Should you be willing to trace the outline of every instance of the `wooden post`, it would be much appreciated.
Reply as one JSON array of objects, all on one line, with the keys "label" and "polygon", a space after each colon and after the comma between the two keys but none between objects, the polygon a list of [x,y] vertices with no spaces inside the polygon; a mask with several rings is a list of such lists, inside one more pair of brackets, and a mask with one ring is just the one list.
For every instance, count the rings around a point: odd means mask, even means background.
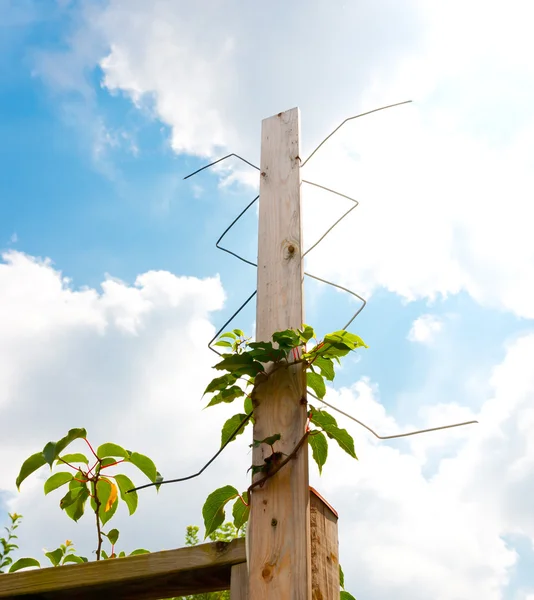
[{"label": "wooden post", "polygon": [[339,563],[338,527],[338,517],[337,513],[312,487],[310,489],[311,552],[312,592],[312,600],[339,600],[340,594]]},{"label": "wooden post", "polygon": [[[303,275],[301,230],[299,112],[296,108],[264,120],[262,126],[261,164],[259,213],[258,269],[256,340],[268,342],[275,331],[300,327],[303,322]],[[248,530],[250,551],[249,574],[250,598],[256,600],[310,600],[311,594],[310,538],[308,466],[308,445],[304,444],[293,459],[262,486],[254,489],[251,494],[251,512]],[[279,433],[281,438],[274,449],[290,455],[305,432],[307,415],[305,379],[303,369],[298,366],[280,370],[254,390],[255,417],[253,439],[261,439]],[[271,451],[269,446],[263,445],[253,451],[253,464],[262,464]]]}]

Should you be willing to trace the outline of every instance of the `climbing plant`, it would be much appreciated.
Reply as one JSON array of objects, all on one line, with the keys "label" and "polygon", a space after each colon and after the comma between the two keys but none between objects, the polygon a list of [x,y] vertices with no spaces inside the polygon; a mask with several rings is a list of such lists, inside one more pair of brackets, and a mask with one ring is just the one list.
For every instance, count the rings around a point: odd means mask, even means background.
[{"label": "climbing plant", "polygon": [[[58,470],[43,483],[45,496],[68,484],[68,490],[60,500],[59,506],[75,522],[83,516],[88,501],[95,520],[97,539],[96,560],[126,556],[124,551],[116,552],[119,530],[113,528],[104,533],[104,527],[114,515],[121,500],[132,515],[138,506],[138,490],[152,485],[158,489],[161,485],[193,478],[201,474],[231,442],[241,435],[254,419],[254,392],[278,371],[299,366],[304,370],[309,394],[320,403],[326,393],[326,382],[334,380],[336,367],[342,358],[355,350],[368,347],[361,338],[345,330],[335,331],[318,340],[312,327],[305,325],[297,330],[289,329],[273,333],[271,341],[254,342],[239,329],[223,333],[214,345],[223,350],[214,369],[221,373],[208,384],[203,396],[209,395],[208,407],[243,400],[243,408],[224,422],[221,432],[221,442],[219,450],[198,473],[179,479],[164,480],[151,459],[110,442],[101,445],[95,450],[87,438],[87,432],[84,428],[72,429],[59,441],[47,443],[42,450],[29,457],[23,464],[16,481],[17,489],[29,475],[47,465]],[[329,441],[333,441],[353,458],[357,458],[352,437],[347,430],[339,427],[334,416],[314,402],[308,404],[306,426],[299,441],[288,456],[276,449],[282,435],[278,431],[261,440],[254,439],[251,446],[269,446],[271,451],[261,464],[251,465],[252,474],[262,474],[241,494],[232,484],[224,486],[210,493],[202,508],[206,539],[220,532],[226,517],[226,505],[233,500],[232,523],[236,531],[242,530],[248,521],[250,497],[254,490],[283,468],[307,442],[311,446],[312,456],[321,472],[327,460]],[[85,557],[77,556],[71,542],[67,542],[46,555],[53,566],[88,561]],[[114,471],[123,463],[131,463],[148,478],[150,483],[136,487],[128,476]],[[76,440],[84,441],[92,459],[80,452],[65,454],[65,449]],[[23,558],[10,565],[10,571],[41,565],[36,559]],[[352,596],[342,589],[340,598],[350,600]],[[105,539],[111,544],[109,553],[102,547]],[[130,555],[148,552],[144,549],[133,550]],[[343,573],[340,568],[341,588],[345,587]]]}]

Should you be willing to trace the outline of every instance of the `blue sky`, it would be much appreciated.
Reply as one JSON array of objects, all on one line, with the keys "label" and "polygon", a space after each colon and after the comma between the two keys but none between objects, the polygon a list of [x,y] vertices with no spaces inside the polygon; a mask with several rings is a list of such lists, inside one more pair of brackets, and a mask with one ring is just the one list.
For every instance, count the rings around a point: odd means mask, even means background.
[{"label": "blue sky", "polygon": [[[434,583],[427,581],[417,559],[440,539],[421,539],[407,568],[423,597],[464,598],[477,589],[486,600],[532,600],[533,514],[511,511],[505,482],[494,503],[484,500],[484,485],[472,489],[468,474],[486,468],[474,458],[498,429],[520,431],[530,414],[526,405],[531,357],[517,367],[514,349],[532,338],[533,252],[529,231],[532,153],[534,76],[522,57],[531,43],[521,24],[532,10],[519,1],[510,9],[507,48],[491,43],[499,25],[499,12],[494,6],[480,29],[478,47],[472,48],[465,28],[440,8],[409,1],[399,21],[382,16],[395,9],[386,1],[357,15],[354,8],[336,0],[341,16],[335,18],[320,1],[302,11],[302,21],[327,40],[323,55],[300,29],[302,71],[296,76],[285,62],[277,74],[272,65],[287,48],[287,22],[257,36],[272,53],[253,62],[252,13],[241,14],[235,2],[222,17],[217,3],[207,2],[206,11],[158,0],[148,7],[139,2],[0,2],[0,248],[3,254],[5,298],[0,295],[4,344],[6,379],[16,372],[0,403],[5,427],[25,429],[13,409],[27,374],[47,372],[42,384],[49,407],[62,405],[61,393],[75,393],[84,380],[55,388],[52,373],[62,373],[72,347],[81,365],[85,342],[96,347],[81,370],[103,396],[120,387],[122,379],[98,378],[98,357],[109,351],[121,365],[131,359],[119,320],[137,310],[121,297],[100,286],[109,277],[120,280],[119,290],[145,290],[151,299],[164,284],[134,282],[148,271],[169,272],[191,295],[191,300],[153,300],[153,322],[135,321],[165,339],[197,327],[199,381],[186,386],[194,395],[209,376],[210,354],[199,348],[254,289],[256,270],[215,249],[217,237],[256,194],[254,172],[234,162],[221,171],[206,171],[184,182],[184,175],[231,151],[258,162],[260,119],[298,104],[302,112],[303,143],[307,152],[344,118],[373,107],[414,97],[415,108],[396,109],[349,127],[312,165],[311,179],[355,195],[362,204],[310,257],[309,271],[347,286],[368,298],[368,305],[351,327],[371,346],[339,372],[335,388],[350,396],[377,428],[403,430],[486,416],[489,429],[417,442],[392,442],[379,449],[357,432],[363,455],[358,466],[389,455],[391,474],[409,462],[419,473],[413,493],[423,484],[430,499],[440,496],[440,481],[448,481],[447,460],[458,460],[454,510],[444,521],[480,502],[481,523],[498,513],[502,519],[487,544],[477,522],[465,546],[488,545],[488,552],[466,552],[464,572],[449,590],[437,574]],[[62,316],[64,289],[50,305],[31,304],[55,270],[69,278],[71,290],[97,290],[114,338],[86,338],[89,315],[76,325]],[[374,526],[350,515],[350,498],[382,497],[401,503],[393,487],[385,492],[367,470],[338,498],[344,465],[340,456],[324,486],[348,515],[341,549],[350,565],[348,535]],[[307,321],[323,332],[341,327],[356,307],[346,294],[306,282]],[[395,592],[399,598],[412,597],[408,584],[393,574],[388,585],[363,572],[350,582],[355,595],[380,600]],[[329,197],[305,194],[306,240],[314,240],[336,209]],[[504,441],[496,479],[519,468],[524,495],[531,489],[530,447],[526,442],[514,455]],[[228,247],[256,259],[257,212],[251,209],[225,240]],[[39,313],[47,324],[38,349],[23,350],[24,324]],[[409,543],[405,530],[377,537],[375,552]],[[1,506],[19,510],[12,483],[0,479]],[[33,444],[11,441],[4,448],[6,460],[21,460]],[[53,261],[34,270],[9,258],[14,252]],[[220,288],[190,289],[187,277],[203,280],[220,276]],[[252,305],[234,325],[251,332],[255,316]],[[43,528],[26,541],[31,549],[50,543]],[[453,552],[436,560],[436,567],[455,574]],[[351,29],[369,37],[368,54],[362,57]],[[160,387],[136,380],[129,383],[151,397]],[[8,321],[18,293],[24,299],[12,330]],[[201,520],[191,500],[180,524]],[[507,417],[501,411],[507,389],[516,398]],[[478,3],[469,1],[466,19],[476,19]],[[169,316],[169,306],[182,306],[179,323]],[[443,41],[450,37],[458,41],[449,57]],[[343,58],[335,67],[329,52],[344,50]],[[19,508],[33,524],[28,499]],[[173,543],[154,534],[154,547]],[[494,382],[494,370],[512,373]],[[157,367],[153,378],[172,377]],[[135,360],[151,362],[136,348]],[[131,424],[143,418],[131,408]],[[34,391],[28,391],[28,403],[38,401]],[[501,95],[477,108],[502,87]],[[525,376],[524,390],[513,386]],[[209,424],[216,432],[219,417]]]}]

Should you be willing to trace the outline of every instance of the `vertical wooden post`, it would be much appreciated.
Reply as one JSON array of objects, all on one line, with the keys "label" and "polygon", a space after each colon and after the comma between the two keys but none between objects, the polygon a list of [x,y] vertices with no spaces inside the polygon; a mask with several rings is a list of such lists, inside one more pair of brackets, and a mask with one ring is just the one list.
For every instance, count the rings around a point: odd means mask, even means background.
[{"label": "vertical wooden post", "polygon": [[[259,215],[258,270],[256,340],[268,342],[275,331],[299,327],[303,324],[303,279],[300,188],[300,135],[299,112],[296,108],[264,120],[262,127]],[[249,598],[256,600],[310,600],[311,594],[310,538],[308,466],[308,445],[304,444],[293,459],[262,486],[254,489],[251,494],[251,513],[248,531],[250,552],[249,561]],[[304,370],[298,366],[282,369],[254,390],[255,417],[253,439],[261,439],[280,432],[281,439],[274,449],[290,455],[305,432],[307,414]],[[253,451],[253,464],[262,464],[271,451],[268,446],[263,445]]]},{"label": "vertical wooden post", "polygon": [[310,489],[311,552],[312,592],[312,600],[339,600],[340,594],[339,562],[338,527],[338,514],[312,487]]},{"label": "vertical wooden post", "polygon": [[231,572],[230,595],[230,600],[249,600],[249,594],[248,569],[246,563],[243,563],[232,566]]}]

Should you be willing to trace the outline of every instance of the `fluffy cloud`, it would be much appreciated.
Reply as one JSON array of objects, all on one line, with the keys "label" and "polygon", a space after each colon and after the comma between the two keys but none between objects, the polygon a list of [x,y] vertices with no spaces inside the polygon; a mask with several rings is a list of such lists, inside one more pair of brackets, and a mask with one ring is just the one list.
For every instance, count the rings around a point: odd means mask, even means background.
[{"label": "fluffy cloud", "polygon": [[[217,446],[218,429],[225,415],[215,409],[202,413],[199,398],[213,361],[204,344],[214,330],[208,315],[222,305],[224,295],[218,280],[178,277],[164,271],[141,274],[133,287],[108,278],[99,292],[93,289],[75,290],[49,262],[10,252],[0,266],[0,379],[0,448],[2,467],[0,487],[12,493],[14,477],[22,460],[49,439],[58,438],[69,426],[86,426],[95,443],[114,440],[153,456],[166,476],[179,476],[197,470]],[[340,512],[341,557],[351,590],[372,600],[391,598],[417,600],[474,597],[502,600],[518,556],[502,537],[512,534],[534,539],[534,524],[530,500],[534,483],[534,446],[529,439],[534,417],[530,400],[534,391],[531,357],[534,353],[534,335],[527,335],[510,343],[505,360],[493,370],[490,395],[475,416],[480,425],[382,443],[342,416],[337,421],[354,432],[359,463],[332,447],[322,479],[312,473],[312,482]],[[146,546],[155,549],[181,546],[185,525],[200,522],[199,508],[209,491],[225,483],[246,486],[247,441],[244,436],[220,458],[218,468],[208,470],[201,479],[143,494],[136,517],[118,516],[122,547]],[[42,498],[43,473],[24,482],[21,494],[12,498],[10,506],[27,517],[19,539],[24,553],[39,556],[42,544],[54,545],[73,537],[81,551],[89,554],[94,535],[89,520],[74,525],[56,507],[57,498]],[[330,401],[361,418],[383,435],[473,418],[469,408],[453,404],[422,407],[416,423],[400,423],[388,415],[379,401],[379,388],[364,378],[349,389],[328,392]]]},{"label": "fluffy cloud", "polygon": [[[357,431],[353,423],[340,417],[339,421],[355,433],[359,462],[357,467],[338,451],[322,479],[321,488],[340,513],[341,560],[350,566],[350,582],[356,595],[380,600],[390,598],[421,600],[432,597],[441,600],[475,597],[497,600],[510,597],[506,591],[518,555],[502,538],[513,533],[534,540],[534,524],[530,502],[534,481],[533,473],[534,447],[530,441],[533,413],[530,400],[534,391],[534,374],[530,364],[534,349],[534,335],[528,335],[510,345],[505,360],[495,368],[491,379],[492,393],[476,415],[480,423],[460,429],[423,435],[388,444]],[[398,424],[386,415],[377,398],[377,389],[363,380],[349,390],[332,393],[330,398],[340,406],[368,422],[383,435],[414,429],[414,424]],[[426,409],[420,416],[424,425],[435,426],[464,420],[471,416],[465,407],[436,407],[432,414]],[[441,446],[438,455],[432,453],[436,443]]]},{"label": "fluffy cloud", "polygon": [[[346,116],[378,105],[412,97],[418,104],[375,115],[347,126],[305,169],[305,177],[357,197],[362,202],[351,218],[310,255],[310,269],[368,295],[381,286],[410,300],[458,293],[463,290],[484,305],[510,310],[523,317],[533,318],[534,246],[529,226],[533,216],[529,199],[532,194],[533,68],[526,58],[534,53],[534,43],[528,29],[533,6],[520,0],[509,3],[505,21],[499,4],[479,1],[427,4],[415,1],[400,4],[386,0],[362,6],[344,2],[273,4],[264,12],[234,1],[222,5],[213,1],[190,5],[163,0],[146,3],[139,0],[111,0],[101,8],[91,8],[65,59],[70,70],[74,55],[83,66],[99,63],[103,71],[103,84],[111,93],[125,93],[142,109],[164,121],[171,129],[171,145],[177,152],[210,155],[230,149],[257,161],[260,119],[297,104],[302,107],[305,146],[309,149]],[[311,241],[324,229],[324,206],[337,203],[322,192],[306,188],[306,237]],[[55,71],[62,58],[54,55]],[[73,70],[72,85],[79,85]],[[50,70],[41,62],[43,74]]]},{"label": "fluffy cloud", "polygon": [[413,323],[408,335],[408,340],[425,344],[431,343],[437,334],[443,329],[443,321],[434,315],[426,314],[416,319]]}]

